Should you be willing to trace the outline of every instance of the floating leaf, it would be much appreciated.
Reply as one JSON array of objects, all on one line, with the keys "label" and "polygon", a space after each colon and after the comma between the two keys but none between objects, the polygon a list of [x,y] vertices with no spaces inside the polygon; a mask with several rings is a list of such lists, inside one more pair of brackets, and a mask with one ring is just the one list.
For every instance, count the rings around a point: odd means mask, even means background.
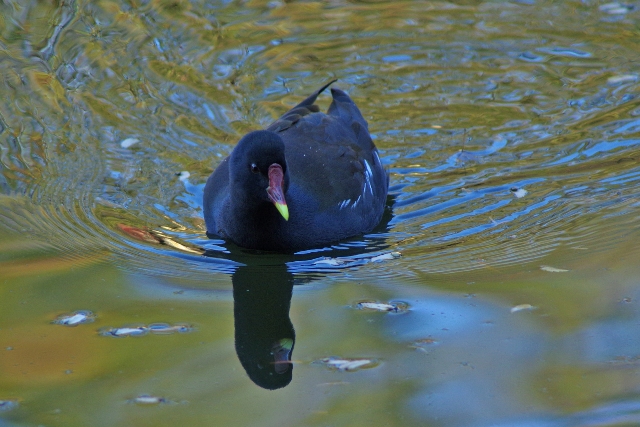
[{"label": "floating leaf", "polygon": [[347,259],[333,258],[326,257],[319,260],[314,261],[314,265],[319,265],[336,266],[346,264],[344,263],[355,261],[351,259]]},{"label": "floating leaf", "polygon": [[135,138],[126,138],[120,142],[121,147],[124,148],[128,148],[141,141]]},{"label": "floating leaf", "polygon": [[544,265],[540,267],[543,271],[559,273],[557,272],[567,272],[570,270],[556,268],[549,266],[544,266]]},{"label": "floating leaf", "polygon": [[172,325],[165,323],[155,323],[147,326],[145,325],[128,326],[117,328],[105,328],[100,330],[99,334],[103,336],[125,337],[128,336],[140,336],[149,333],[164,335],[176,333],[183,333],[190,332],[194,330],[193,326],[186,324],[178,324]]},{"label": "floating leaf", "polygon": [[329,368],[334,370],[346,372],[347,371],[352,372],[361,369],[365,369],[372,368],[378,365],[377,361],[373,359],[342,358],[334,357],[330,357],[319,360],[319,362],[325,365]]},{"label": "floating leaf", "polygon": [[317,265],[338,266],[356,262],[364,263],[371,262],[380,262],[386,260],[396,259],[402,256],[400,252],[390,252],[379,255],[367,258],[335,258],[325,257],[321,259],[314,261],[314,264]]},{"label": "floating leaf", "polygon": [[147,230],[136,227],[120,223],[116,225],[119,229],[131,237],[138,240],[147,242],[152,243],[160,243],[159,239]]},{"label": "floating leaf", "polygon": [[90,311],[85,310],[81,310],[70,314],[61,315],[53,321],[53,323],[68,326],[76,326],[80,324],[90,323],[95,320],[95,315]]},{"label": "floating leaf", "polygon": [[362,310],[376,311],[385,312],[396,312],[394,313],[404,312],[408,311],[409,305],[403,302],[395,302],[383,303],[368,301],[362,301],[355,304],[355,308]]},{"label": "floating leaf", "polygon": [[510,309],[510,312],[513,313],[526,310],[533,310],[536,308],[535,307],[529,304],[521,304],[515,306]]},{"label": "floating leaf", "polygon": [[397,311],[396,307],[390,304],[381,303],[367,302],[361,302],[357,304],[357,308],[361,309],[379,311]]},{"label": "floating leaf", "polygon": [[380,261],[396,259],[402,256],[400,252],[390,252],[388,253],[382,254],[371,258],[370,261],[373,262],[380,262]]},{"label": "floating leaf", "polygon": [[525,196],[528,192],[524,189],[522,188],[512,187],[510,190],[514,195],[517,198],[521,198]]},{"label": "floating leaf", "polygon": [[170,401],[163,397],[157,396],[148,395],[144,394],[129,400],[129,402],[141,405],[153,405],[170,403]]},{"label": "floating leaf", "polygon": [[148,326],[148,330],[152,333],[157,334],[163,334],[182,333],[189,332],[193,330],[192,326],[185,324],[181,324],[171,325],[164,323],[156,323]]},{"label": "floating leaf", "polygon": [[137,326],[135,327],[108,328],[99,331],[99,334],[103,336],[123,337],[130,336],[139,336],[144,335],[150,330],[145,326]]},{"label": "floating leaf", "polygon": [[612,3],[607,3],[599,6],[599,10],[606,13],[611,14],[625,14],[632,10],[633,6],[628,5],[615,2],[610,2]]}]

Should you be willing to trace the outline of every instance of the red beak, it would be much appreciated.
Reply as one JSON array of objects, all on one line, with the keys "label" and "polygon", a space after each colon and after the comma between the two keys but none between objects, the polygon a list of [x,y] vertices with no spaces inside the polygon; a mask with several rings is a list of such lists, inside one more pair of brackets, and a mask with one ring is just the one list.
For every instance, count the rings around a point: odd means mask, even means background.
[{"label": "red beak", "polygon": [[288,208],[285,200],[283,187],[284,181],[284,175],[281,165],[273,163],[275,164],[270,165],[268,170],[269,186],[267,189],[268,196],[285,220],[288,220],[289,216]]}]

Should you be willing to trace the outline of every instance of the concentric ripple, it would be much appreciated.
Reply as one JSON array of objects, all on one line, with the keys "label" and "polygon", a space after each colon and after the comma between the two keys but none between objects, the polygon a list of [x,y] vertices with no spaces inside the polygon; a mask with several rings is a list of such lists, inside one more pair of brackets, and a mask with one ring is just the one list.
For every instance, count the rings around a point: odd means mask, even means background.
[{"label": "concentric ripple", "polygon": [[[82,263],[114,261],[125,271],[178,279],[191,285],[228,286],[228,274],[253,253],[205,237],[201,209],[202,187],[209,174],[245,132],[265,125],[334,76],[362,108],[391,177],[390,223],[369,235],[333,246],[276,258],[298,274],[325,274],[358,269],[360,278],[412,276],[418,273],[452,273],[530,263],[563,246],[599,250],[637,224],[640,187],[640,107],[637,72],[629,62],[612,62],[609,69],[600,65],[610,55],[606,46],[584,44],[580,49],[569,47],[562,32],[544,35],[549,45],[539,46],[540,34],[521,33],[517,23],[533,19],[545,20],[548,12],[511,6],[508,20],[495,21],[495,5],[458,9],[454,18],[480,22],[442,49],[439,38],[447,39],[448,8],[434,4],[425,9],[409,2],[386,9],[349,6],[320,10],[332,22],[333,39],[318,41],[298,28],[324,28],[325,23],[293,3],[285,14],[277,7],[248,9],[240,20],[232,6],[217,5],[214,16],[147,6],[126,13],[94,3],[82,4],[50,21],[49,39],[16,25],[6,30],[20,32],[30,43],[13,42],[4,34],[13,61],[0,63],[9,88],[4,103],[0,125],[5,143],[0,154],[0,223],[5,231],[57,252],[60,258]],[[372,33],[370,25],[380,13],[393,13],[394,28]],[[579,30],[586,39],[600,40],[597,29],[581,25]],[[388,252],[400,252],[403,257],[377,263],[370,260]],[[487,37],[489,25],[510,43]],[[608,17],[597,10],[588,18],[595,23]]]}]

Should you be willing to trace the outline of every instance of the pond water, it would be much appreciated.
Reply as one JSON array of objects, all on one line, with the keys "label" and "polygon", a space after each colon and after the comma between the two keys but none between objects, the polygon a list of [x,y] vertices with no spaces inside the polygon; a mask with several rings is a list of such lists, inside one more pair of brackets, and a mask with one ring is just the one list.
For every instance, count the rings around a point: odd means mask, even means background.
[{"label": "pond water", "polygon": [[[108,0],[94,1],[8,1],[0,9],[0,426],[175,426],[234,425],[257,426],[617,426],[640,423],[640,4],[591,1],[260,1]],[[282,255],[247,251],[205,236],[201,197],[206,178],[245,132],[263,127],[334,77],[360,107],[391,177],[390,200],[385,222],[371,234],[322,249]],[[331,100],[325,93],[317,101],[324,110]]]}]

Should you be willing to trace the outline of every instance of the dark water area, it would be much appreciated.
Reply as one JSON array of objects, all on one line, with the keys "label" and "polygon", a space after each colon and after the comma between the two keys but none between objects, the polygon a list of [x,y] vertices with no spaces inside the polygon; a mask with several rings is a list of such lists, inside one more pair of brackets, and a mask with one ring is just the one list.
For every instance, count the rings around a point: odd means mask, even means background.
[{"label": "dark water area", "polygon": [[[521,1],[394,2],[376,1],[114,1],[6,1],[0,9],[0,426],[326,425],[495,426],[616,426],[640,424],[640,71],[640,3]],[[245,133],[263,128],[332,78],[358,103],[390,176],[390,195],[384,223],[372,232],[332,246],[290,254],[252,252],[206,236],[201,201],[205,180]],[[317,102],[324,111],[331,97],[323,93]]]}]

